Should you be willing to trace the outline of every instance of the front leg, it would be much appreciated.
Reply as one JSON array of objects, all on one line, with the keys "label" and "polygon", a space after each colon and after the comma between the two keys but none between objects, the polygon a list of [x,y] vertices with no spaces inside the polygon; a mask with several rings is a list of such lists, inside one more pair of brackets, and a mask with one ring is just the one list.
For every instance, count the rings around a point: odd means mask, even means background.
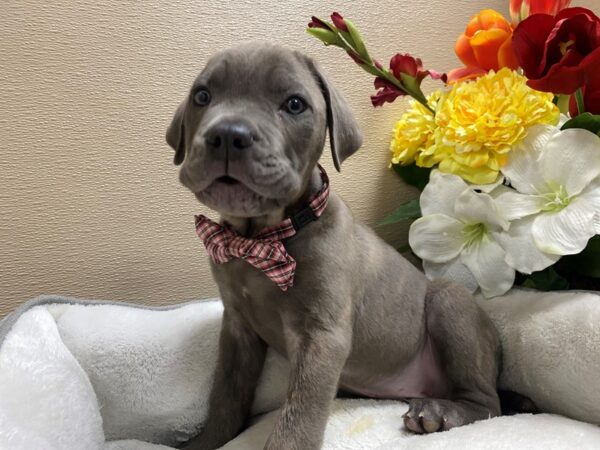
[{"label": "front leg", "polygon": [[265,450],[316,450],[321,448],[324,433],[333,400],[336,394],[341,373],[351,347],[351,331],[349,325],[345,327],[339,326],[323,329],[319,325],[302,331],[303,335],[299,336],[295,350],[295,354],[291,361],[291,373],[287,396],[274,429],[265,446]]},{"label": "front leg", "polygon": [[219,355],[209,402],[209,411],[207,421],[201,434],[189,442],[183,449],[188,450],[212,450],[220,447],[235,437],[242,429],[249,413],[254,397],[256,386],[263,367],[266,353],[266,345],[241,316],[238,312],[226,308],[224,312],[219,343]]}]

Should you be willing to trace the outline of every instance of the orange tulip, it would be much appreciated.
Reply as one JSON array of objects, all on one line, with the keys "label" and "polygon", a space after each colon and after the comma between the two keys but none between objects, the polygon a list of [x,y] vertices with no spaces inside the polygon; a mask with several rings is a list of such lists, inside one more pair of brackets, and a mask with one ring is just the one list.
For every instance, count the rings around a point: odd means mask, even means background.
[{"label": "orange tulip", "polygon": [[490,9],[486,9],[472,17],[464,32],[458,39],[455,45],[455,52],[459,58],[467,67],[453,70],[448,74],[449,82],[454,82],[479,76],[491,70],[497,71],[504,67],[515,69],[519,66],[512,48],[512,26],[500,13]]}]

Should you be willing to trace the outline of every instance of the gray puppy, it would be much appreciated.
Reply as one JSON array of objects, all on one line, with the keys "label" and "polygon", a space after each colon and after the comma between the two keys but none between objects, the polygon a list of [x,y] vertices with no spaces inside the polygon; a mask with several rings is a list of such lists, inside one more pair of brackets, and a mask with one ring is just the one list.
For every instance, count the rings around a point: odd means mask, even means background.
[{"label": "gray puppy", "polygon": [[[411,400],[403,424],[417,434],[449,429],[501,414],[496,388],[500,349],[496,329],[466,290],[448,282],[432,282],[371,231],[354,220],[348,207],[333,192],[322,215],[300,224],[298,233],[282,242],[297,264],[292,287],[284,291],[262,272],[240,258],[211,266],[224,304],[218,361],[205,429],[185,447],[194,450],[218,448],[236,436],[245,426],[268,345],[289,359],[291,370],[287,396],[265,449],[320,449],[332,401],[338,390],[360,396]],[[181,164],[180,181],[203,203],[221,214],[221,221],[244,237],[254,238],[261,230],[305,210],[307,201],[324,188],[317,165],[329,130],[331,149],[336,168],[362,145],[361,133],[346,102],[309,57],[274,45],[253,43],[229,49],[213,56],[195,81],[186,99],[179,107],[167,132],[167,143],[175,149],[174,164]]]}]

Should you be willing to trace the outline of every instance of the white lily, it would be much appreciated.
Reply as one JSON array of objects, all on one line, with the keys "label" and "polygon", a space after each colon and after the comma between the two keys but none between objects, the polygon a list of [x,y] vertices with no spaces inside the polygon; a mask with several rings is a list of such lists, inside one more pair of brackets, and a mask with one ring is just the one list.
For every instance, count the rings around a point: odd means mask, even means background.
[{"label": "white lily", "polygon": [[422,259],[425,272],[429,279],[445,278],[460,282],[473,292],[479,286],[486,297],[501,295],[510,289],[514,283],[515,271],[505,262],[506,252],[497,241],[497,235],[509,229],[509,222],[503,217],[489,194],[466,184],[460,177],[434,170],[420,198],[421,209],[423,216],[411,225],[409,235],[409,243],[414,252]]},{"label": "white lily", "polygon": [[[556,261],[561,255],[576,254],[582,251],[591,237],[600,233],[600,137],[584,129],[569,129],[561,131],[553,127],[538,125],[530,130],[526,139],[512,150],[510,159],[501,170],[516,190],[503,187],[495,191],[496,203],[506,219],[512,221],[510,233],[501,240],[509,255],[515,256],[516,260],[509,261],[517,270],[528,273],[534,270],[540,270]],[[523,251],[521,245],[532,240],[540,251],[535,258]],[[520,235],[521,239],[511,239],[510,234]]]}]

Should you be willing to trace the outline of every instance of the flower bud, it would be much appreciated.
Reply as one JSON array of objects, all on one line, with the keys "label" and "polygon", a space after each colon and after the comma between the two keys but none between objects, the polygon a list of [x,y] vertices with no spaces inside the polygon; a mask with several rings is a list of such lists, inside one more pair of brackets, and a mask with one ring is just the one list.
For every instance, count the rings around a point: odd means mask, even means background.
[{"label": "flower bud", "polygon": [[327,45],[335,45],[339,44],[339,39],[337,35],[331,30],[320,27],[309,27],[306,31],[320,40]]},{"label": "flower bud", "polygon": [[348,28],[344,19],[339,13],[335,12],[331,15],[331,19],[334,25],[339,29],[345,32],[349,32]]}]

